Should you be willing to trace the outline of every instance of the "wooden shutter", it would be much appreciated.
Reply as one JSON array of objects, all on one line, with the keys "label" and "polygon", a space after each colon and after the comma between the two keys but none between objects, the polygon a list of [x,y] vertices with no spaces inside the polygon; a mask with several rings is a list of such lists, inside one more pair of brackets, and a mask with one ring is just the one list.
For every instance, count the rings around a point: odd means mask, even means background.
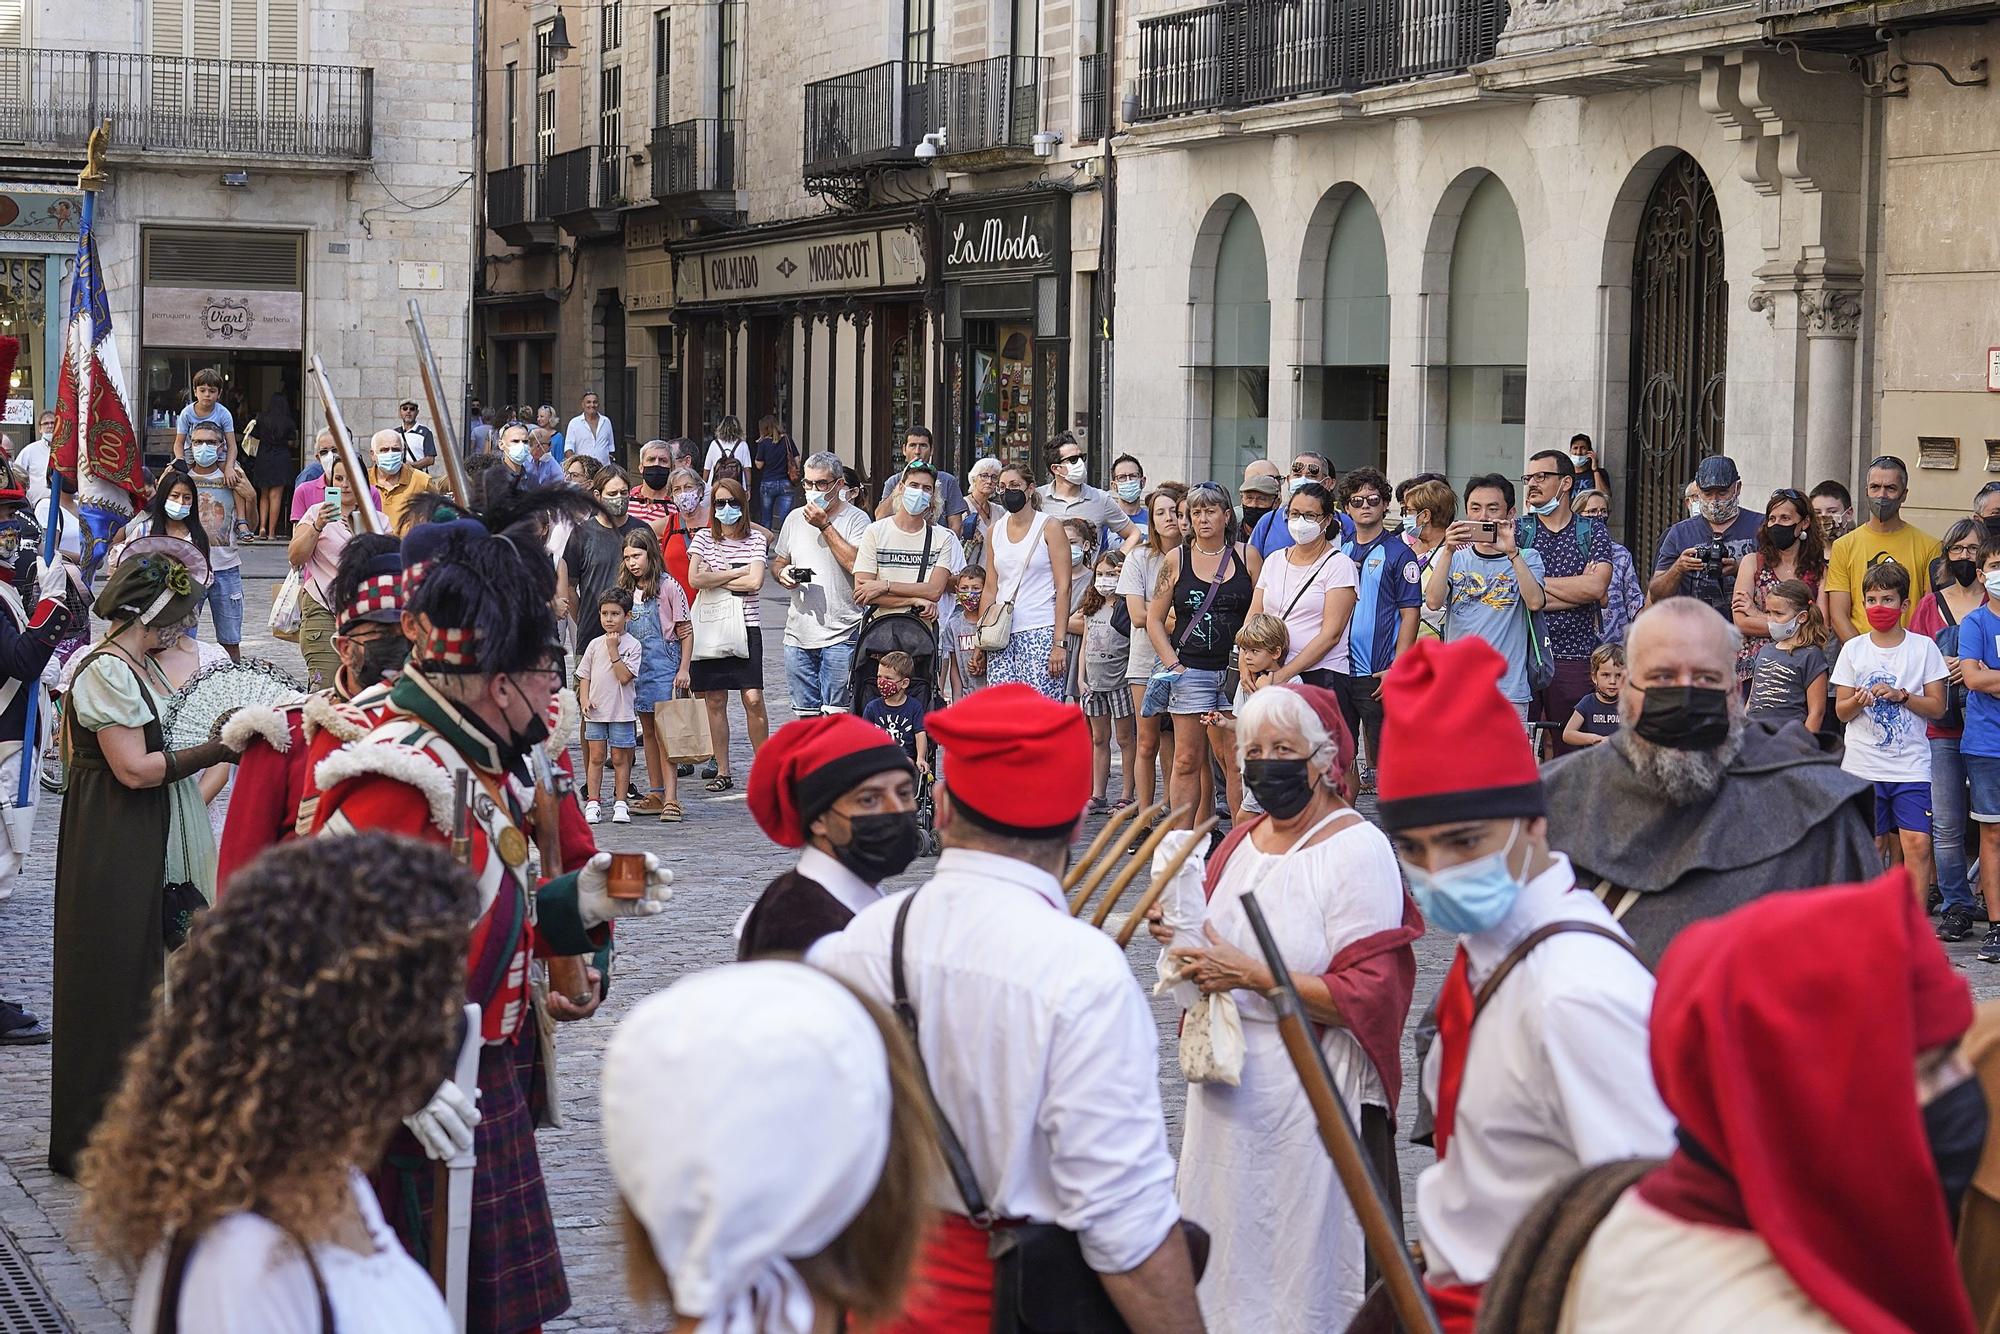
[{"label": "wooden shutter", "polygon": [[149,29],[149,53],[156,56],[177,57],[186,54],[186,29],[187,17],[185,0],[152,0]]},{"label": "wooden shutter", "polygon": [[[263,60],[282,63],[301,63],[305,61],[300,0],[263,0]],[[258,0],[231,0],[247,8],[256,4]]]},{"label": "wooden shutter", "polygon": [[24,0],[0,0],[0,48],[19,48],[25,45],[24,22]]}]

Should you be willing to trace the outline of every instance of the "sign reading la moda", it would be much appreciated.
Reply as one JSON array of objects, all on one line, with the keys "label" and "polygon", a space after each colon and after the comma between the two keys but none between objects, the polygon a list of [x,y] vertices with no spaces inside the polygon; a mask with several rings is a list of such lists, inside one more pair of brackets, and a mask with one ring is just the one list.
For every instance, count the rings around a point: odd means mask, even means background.
[{"label": "sign reading la moda", "polygon": [[945,244],[944,269],[948,275],[1001,270],[1046,270],[1057,266],[1063,247],[1058,232],[1059,215],[1053,201],[1035,200],[994,206],[981,211],[947,216],[944,223]]}]

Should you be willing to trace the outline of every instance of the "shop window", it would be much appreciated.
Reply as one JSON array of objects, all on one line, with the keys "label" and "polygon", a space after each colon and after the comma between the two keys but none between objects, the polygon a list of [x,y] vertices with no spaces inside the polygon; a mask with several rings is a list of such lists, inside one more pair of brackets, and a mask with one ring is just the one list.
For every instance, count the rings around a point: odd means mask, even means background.
[{"label": "shop window", "polygon": [[1528,300],[1522,232],[1513,201],[1498,179],[1488,176],[1470,193],[1459,222],[1450,265],[1446,434],[1447,472],[1455,479],[1494,472],[1515,476],[1524,461]]},{"label": "shop window", "polygon": [[1270,316],[1263,242],[1255,216],[1247,205],[1238,203],[1225,226],[1216,257],[1213,340],[1210,383],[1211,399],[1210,469],[1207,475],[1233,483],[1247,462],[1267,456],[1269,444]]},{"label": "shop window", "polygon": [[1006,464],[1019,464],[1033,475],[1036,409],[1034,340],[1031,327],[1024,323],[969,322],[966,327],[974,396],[969,459],[994,456]]}]

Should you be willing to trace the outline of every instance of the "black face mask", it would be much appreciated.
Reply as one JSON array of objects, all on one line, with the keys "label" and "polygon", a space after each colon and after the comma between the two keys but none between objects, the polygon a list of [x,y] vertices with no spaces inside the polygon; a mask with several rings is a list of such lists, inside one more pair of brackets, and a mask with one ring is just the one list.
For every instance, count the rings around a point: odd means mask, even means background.
[{"label": "black face mask", "polygon": [[364,645],[361,664],[353,674],[357,687],[366,689],[378,684],[392,673],[400,672],[407,660],[411,647],[409,641],[398,633],[369,641]]},{"label": "black face mask", "polygon": [[1976,1078],[1969,1078],[1923,1105],[1922,1112],[1927,1142],[1943,1189],[1948,1214],[1954,1234],[1957,1230],[1962,1202],[1982,1155],[1988,1131],[1989,1111],[1981,1085]]},{"label": "black face mask", "polygon": [[1892,521],[1898,516],[1903,502],[1901,497],[1881,497],[1870,499],[1870,504],[1879,519],[1884,522]]},{"label": "black face mask", "polygon": [[1985,533],[1989,539],[2000,541],[2000,514],[1982,520]]},{"label": "black face mask", "polygon": [[904,871],[916,857],[921,841],[921,832],[914,812],[900,811],[846,817],[850,828],[849,842],[834,847],[834,857],[869,885],[875,885]]},{"label": "black face mask", "polygon": [[1792,525],[1776,525],[1767,523],[1762,531],[1769,537],[1772,548],[1781,552],[1789,549],[1797,542],[1798,528]]},{"label": "black face mask", "polygon": [[1313,797],[1315,785],[1310,775],[1306,759],[1250,759],[1243,763],[1242,778],[1265,811],[1276,819],[1290,819],[1306,809]]},{"label": "black face mask", "polygon": [[669,466],[654,465],[642,468],[641,474],[644,484],[651,490],[657,492],[662,490],[667,486],[672,470]]},{"label": "black face mask", "polygon": [[1026,507],[1028,502],[1026,490],[1018,488],[1008,488],[1000,493],[1000,503],[1008,513],[1018,513]]},{"label": "black face mask", "polygon": [[1968,586],[1974,584],[1978,577],[1976,562],[1969,559],[1951,559],[1946,561],[1946,569],[1952,580],[1961,585]]},{"label": "black face mask", "polygon": [[1656,745],[1678,750],[1711,750],[1721,745],[1729,735],[1730,723],[1728,691],[1720,689],[1685,686],[1660,686],[1646,689],[1644,703],[1634,730],[1639,737]]},{"label": "black face mask", "polygon": [[[539,712],[535,713],[525,725],[517,728],[509,721],[509,735],[502,736],[488,726],[468,709],[464,714],[468,720],[487,733],[496,744],[503,769],[510,772],[516,771],[534,747],[551,736],[548,724]],[[515,691],[526,699],[525,693],[516,684]]]}]

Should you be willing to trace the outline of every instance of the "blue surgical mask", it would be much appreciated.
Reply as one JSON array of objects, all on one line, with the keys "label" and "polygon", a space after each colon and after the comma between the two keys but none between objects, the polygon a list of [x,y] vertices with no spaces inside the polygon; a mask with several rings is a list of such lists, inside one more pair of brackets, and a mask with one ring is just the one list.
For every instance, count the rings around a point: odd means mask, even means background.
[{"label": "blue surgical mask", "polygon": [[919,516],[927,512],[930,507],[932,498],[929,492],[905,486],[900,492],[902,508],[911,516]]},{"label": "blue surgical mask", "polygon": [[1116,482],[1116,493],[1122,501],[1129,504],[1138,502],[1143,492],[1143,480],[1135,479]]},{"label": "blue surgical mask", "polygon": [[833,490],[820,491],[806,490],[806,502],[815,509],[824,509],[830,506],[834,498]]},{"label": "blue surgical mask", "polygon": [[185,521],[191,512],[191,505],[185,501],[169,500],[164,505],[165,514],[171,519],[177,521]]},{"label": "blue surgical mask", "polygon": [[404,462],[405,456],[402,451],[394,450],[385,450],[378,453],[376,457],[377,466],[380,471],[393,475],[401,472]]},{"label": "blue surgical mask", "polygon": [[1404,866],[1414,901],[1427,920],[1455,934],[1475,934],[1495,927],[1508,915],[1524,886],[1508,866],[1508,856],[1517,841],[1522,825],[1517,821],[1505,847],[1493,854],[1433,873],[1408,864]]},{"label": "blue surgical mask", "polygon": [[517,465],[524,465],[530,457],[530,445],[526,442],[515,442],[508,445],[506,450],[508,458]]},{"label": "blue surgical mask", "polygon": [[732,504],[724,504],[716,507],[714,513],[717,520],[725,526],[732,525],[741,520],[744,512],[740,506]]},{"label": "blue surgical mask", "polygon": [[1539,505],[1532,505],[1528,507],[1531,514],[1544,517],[1553,514],[1561,503],[1559,496]]},{"label": "blue surgical mask", "polygon": [[219,456],[219,448],[211,443],[203,443],[192,446],[192,457],[196,466],[206,468],[214,466]]}]

